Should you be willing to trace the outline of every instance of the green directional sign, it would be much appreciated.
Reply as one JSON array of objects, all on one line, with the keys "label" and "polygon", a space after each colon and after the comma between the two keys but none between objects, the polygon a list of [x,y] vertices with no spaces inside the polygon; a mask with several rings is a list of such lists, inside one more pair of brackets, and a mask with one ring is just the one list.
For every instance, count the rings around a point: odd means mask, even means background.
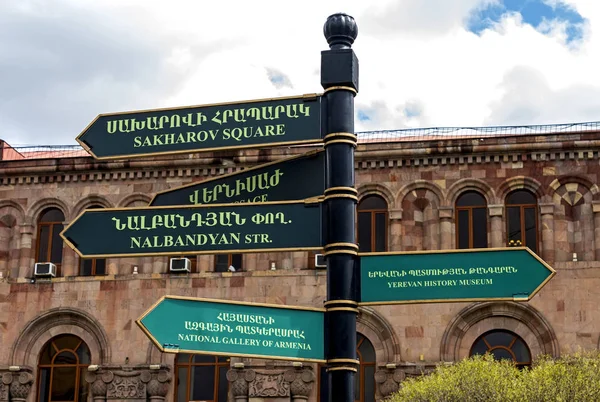
[{"label": "green directional sign", "polygon": [[209,299],[199,299],[170,296],[165,296],[141,316],[136,322],[145,333],[162,352],[180,353],[190,353],[264,358],[313,362],[324,362],[324,309],[237,302]]},{"label": "green directional sign", "polygon": [[145,110],[98,115],[76,139],[96,159],[107,159],[126,158],[216,150],[267,147],[296,144],[321,142],[321,96],[316,94],[278,98],[164,109]]},{"label": "green directional sign", "polygon": [[150,206],[162,206],[171,205],[232,203],[245,202],[265,202],[304,199],[323,195],[325,188],[325,153],[322,149],[278,161],[265,164],[239,172],[223,175],[216,178],[175,188],[157,193],[151,202]]},{"label": "green directional sign", "polygon": [[480,249],[449,251],[434,251],[391,253],[363,253],[359,255],[360,274],[361,305],[445,302],[504,300],[527,301],[532,297],[555,275],[556,271],[526,247],[518,248]]},{"label": "green directional sign", "polygon": [[322,248],[322,236],[321,225],[322,205],[319,199],[312,200],[243,204],[221,204],[206,206],[148,207],[85,210],[61,232],[61,238],[83,258],[97,258],[191,254],[318,250]]}]

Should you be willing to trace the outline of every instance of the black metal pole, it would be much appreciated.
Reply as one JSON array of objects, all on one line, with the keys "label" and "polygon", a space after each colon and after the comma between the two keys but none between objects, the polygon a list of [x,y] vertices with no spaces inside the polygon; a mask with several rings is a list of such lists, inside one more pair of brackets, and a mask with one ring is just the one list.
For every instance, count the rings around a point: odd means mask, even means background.
[{"label": "black metal pole", "polygon": [[354,263],[357,256],[358,247],[355,240],[355,211],[357,200],[354,176],[354,152],[357,142],[354,130],[354,98],[358,91],[358,60],[351,47],[358,33],[358,29],[353,17],[340,13],[329,16],[324,26],[324,34],[331,49],[322,52],[321,67],[321,84],[324,89],[323,102],[325,110],[324,133],[324,144],[326,152],[325,231],[325,252],[327,267],[327,295],[325,319],[325,356],[327,360],[328,394],[326,400],[332,402],[355,402],[354,382],[359,362],[356,356],[356,318],[358,311],[357,287]]}]

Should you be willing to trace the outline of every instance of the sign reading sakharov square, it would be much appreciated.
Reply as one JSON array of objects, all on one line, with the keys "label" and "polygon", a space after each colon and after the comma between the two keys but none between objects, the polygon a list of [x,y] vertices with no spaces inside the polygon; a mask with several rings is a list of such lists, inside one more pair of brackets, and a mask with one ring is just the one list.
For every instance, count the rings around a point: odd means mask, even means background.
[{"label": "sign reading sakharov square", "polygon": [[391,253],[361,253],[359,258],[361,299],[362,305],[443,302],[502,300],[527,301],[535,295],[557,272],[527,248],[478,249],[453,251],[434,251]]},{"label": "sign reading sakharov square", "polygon": [[321,95],[312,94],[303,96],[278,98],[166,109],[146,110],[99,115],[76,139],[96,159],[130,158],[157,155],[197,152],[215,150],[267,147],[296,144],[321,142]]},{"label": "sign reading sakharov square", "polygon": [[325,152],[321,150],[310,152],[282,160],[261,165],[257,167],[172,189],[157,193],[149,205],[153,206],[184,205],[188,204],[201,205],[223,203],[280,201],[305,199],[323,195],[325,188]]},{"label": "sign reading sakharov square", "polygon": [[316,362],[324,362],[324,309],[237,302],[212,299],[203,299],[165,296],[141,316],[136,322],[160,350],[164,352],[208,354]]},{"label": "sign reading sakharov square", "polygon": [[65,242],[83,258],[95,258],[217,253],[318,250],[322,248],[322,203],[315,199],[302,201],[288,201],[268,203],[226,204],[203,206],[147,207],[85,210],[60,233]]}]

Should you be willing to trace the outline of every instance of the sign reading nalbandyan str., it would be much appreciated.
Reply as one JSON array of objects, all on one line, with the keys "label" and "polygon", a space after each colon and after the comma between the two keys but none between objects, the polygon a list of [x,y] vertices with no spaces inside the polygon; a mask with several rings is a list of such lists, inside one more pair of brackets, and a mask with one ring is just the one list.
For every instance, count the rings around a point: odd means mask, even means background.
[{"label": "sign reading nalbandyan str.", "polygon": [[215,150],[266,147],[285,145],[322,142],[321,133],[321,96],[316,94],[295,97],[289,97],[164,109],[134,111],[99,115],[76,139],[94,158],[101,159],[129,158],[158,155],[197,152]]},{"label": "sign reading nalbandyan str.", "polygon": [[242,171],[220,176],[216,178],[183,186],[157,193],[151,202],[150,206],[184,205],[188,204],[197,205],[224,203],[282,201],[304,199],[323,195],[325,188],[325,152],[320,150],[265,164]]},{"label": "sign reading nalbandyan str.", "polygon": [[360,272],[361,305],[446,302],[502,300],[527,301],[532,297],[556,274],[555,270],[527,248],[478,249],[450,251],[434,251],[391,253],[363,253],[359,254]]},{"label": "sign reading nalbandyan str.", "polygon": [[318,250],[322,248],[322,232],[321,227],[322,203],[317,199],[274,203],[222,204],[203,206],[148,207],[85,210],[61,232],[61,238],[83,258],[95,258],[220,253]]},{"label": "sign reading nalbandyan str.", "polygon": [[264,358],[313,362],[324,362],[324,309],[237,302],[209,299],[199,299],[170,296],[165,296],[141,316],[136,322],[161,351],[176,353],[190,353]]}]

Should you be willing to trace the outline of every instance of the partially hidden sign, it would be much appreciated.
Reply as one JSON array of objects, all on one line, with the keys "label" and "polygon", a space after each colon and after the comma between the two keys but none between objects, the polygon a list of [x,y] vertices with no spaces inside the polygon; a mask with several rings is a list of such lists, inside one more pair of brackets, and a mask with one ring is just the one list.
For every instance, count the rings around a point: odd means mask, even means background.
[{"label": "partially hidden sign", "polygon": [[295,200],[317,197],[323,195],[325,188],[325,154],[324,150],[318,150],[237,172],[220,176],[216,178],[175,188],[157,193],[149,204],[153,206],[182,205],[202,205],[223,203],[256,202]]},{"label": "partially hidden sign", "polygon": [[63,240],[83,258],[97,258],[191,254],[318,250],[322,248],[322,205],[319,199],[310,200],[244,204],[222,204],[205,206],[146,207],[85,210],[60,233]]},{"label": "partially hidden sign", "polygon": [[526,247],[515,248],[479,249],[448,251],[435,251],[392,253],[363,253],[359,254],[361,305],[443,302],[478,301],[500,300],[527,301],[537,293],[557,272]]},{"label": "partially hidden sign", "polygon": [[289,97],[164,109],[133,111],[98,115],[76,139],[93,157],[100,160],[107,159],[126,158],[230,149],[269,147],[285,145],[322,142],[321,133],[321,96],[316,94],[294,97]]},{"label": "partially hidden sign", "polygon": [[204,354],[264,358],[313,362],[324,362],[324,309],[237,302],[211,299],[188,298],[172,296],[164,296],[135,322],[162,352]]}]

